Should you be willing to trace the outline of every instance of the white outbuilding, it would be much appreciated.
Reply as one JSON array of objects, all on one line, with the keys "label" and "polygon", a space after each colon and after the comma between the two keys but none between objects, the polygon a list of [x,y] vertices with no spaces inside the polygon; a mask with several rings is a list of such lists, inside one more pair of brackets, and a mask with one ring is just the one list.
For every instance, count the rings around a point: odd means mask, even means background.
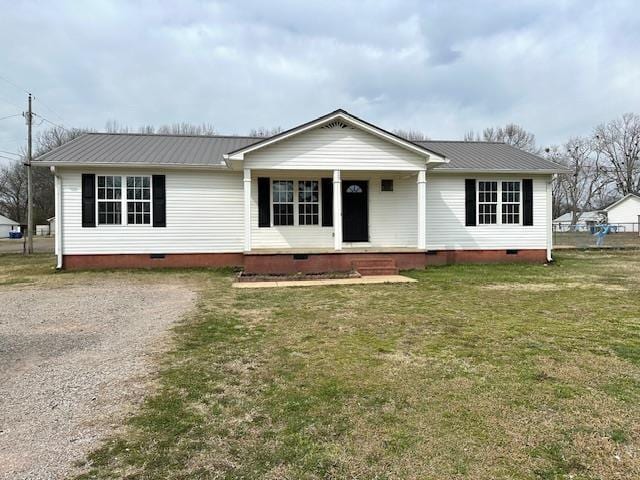
[{"label": "white outbuilding", "polygon": [[617,231],[626,232],[639,232],[640,196],[629,192],[629,194],[605,208],[604,210],[607,214],[608,224],[616,226]]},{"label": "white outbuilding", "polygon": [[0,214],[0,238],[7,238],[10,236],[10,232],[15,231],[20,231],[20,226],[17,222],[6,217]]}]

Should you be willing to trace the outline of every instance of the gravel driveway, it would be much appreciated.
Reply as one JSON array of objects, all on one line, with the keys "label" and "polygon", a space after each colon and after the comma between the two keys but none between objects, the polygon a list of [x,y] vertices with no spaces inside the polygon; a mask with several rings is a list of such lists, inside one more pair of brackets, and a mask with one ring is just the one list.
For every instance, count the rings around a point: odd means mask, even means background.
[{"label": "gravel driveway", "polygon": [[149,385],[149,373],[153,371],[153,355],[166,346],[166,329],[192,307],[196,295],[185,285],[127,283],[110,281],[104,283],[60,288],[30,287],[0,287],[0,479],[62,479],[73,470],[73,462],[81,459],[120,424],[124,415],[139,403]]}]

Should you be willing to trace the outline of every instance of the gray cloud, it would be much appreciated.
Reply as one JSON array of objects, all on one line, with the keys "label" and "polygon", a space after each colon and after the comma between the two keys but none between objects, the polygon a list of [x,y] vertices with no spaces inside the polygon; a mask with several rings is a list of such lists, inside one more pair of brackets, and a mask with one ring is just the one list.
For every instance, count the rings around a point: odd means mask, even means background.
[{"label": "gray cloud", "polygon": [[[420,129],[437,138],[461,138],[466,130],[514,121],[535,132],[541,145],[560,142],[572,135],[589,133],[593,126],[628,111],[640,111],[640,68],[637,47],[640,43],[640,18],[634,2],[543,1],[505,2],[458,1],[304,2],[205,2],[194,0],[175,2],[18,2],[0,0],[0,74],[35,92],[35,110],[56,123],[101,129],[109,118],[131,126],[179,122],[210,122],[223,133],[245,133],[254,126],[290,126],[340,107],[386,128]],[[24,141],[24,121],[18,117],[0,121],[0,150],[16,151]],[[0,117],[18,112],[25,99],[20,91],[0,80]]]}]

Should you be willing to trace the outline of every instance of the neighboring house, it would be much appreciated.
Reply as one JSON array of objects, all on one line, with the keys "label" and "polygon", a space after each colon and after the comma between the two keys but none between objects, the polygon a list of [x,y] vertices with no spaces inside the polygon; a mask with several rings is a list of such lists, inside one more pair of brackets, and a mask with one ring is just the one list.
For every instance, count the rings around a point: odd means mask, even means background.
[{"label": "neighboring house", "polygon": [[607,207],[602,211],[606,212],[608,223],[615,226],[618,232],[639,232],[638,219],[640,215],[640,196],[632,193],[631,193]]},{"label": "neighboring house", "polygon": [[53,217],[47,219],[47,220],[49,227],[49,235],[53,235],[55,232],[55,216]]},{"label": "neighboring house", "polygon": [[429,264],[456,262],[525,261],[546,262],[552,257],[551,179],[563,167],[503,143],[448,141],[410,142],[341,110],[336,111],[266,139],[231,136],[192,136],[89,133],[37,158],[33,164],[51,167],[55,175],[56,247],[59,268],[182,266],[239,266],[249,273],[316,272],[350,270],[355,262],[367,262],[374,273],[388,267],[419,268]]},{"label": "neighboring house", "polygon": [[586,212],[580,212],[574,225],[573,220],[573,216],[572,212],[568,212],[560,216],[553,220],[554,227],[554,231],[560,232],[577,231],[587,231],[596,225],[603,222],[606,218],[606,215],[599,211],[590,211]]},{"label": "neighboring house", "polygon": [[15,231],[20,231],[20,227],[19,223],[12,220],[4,216],[0,215],[0,238],[7,238],[10,236],[10,232]]}]

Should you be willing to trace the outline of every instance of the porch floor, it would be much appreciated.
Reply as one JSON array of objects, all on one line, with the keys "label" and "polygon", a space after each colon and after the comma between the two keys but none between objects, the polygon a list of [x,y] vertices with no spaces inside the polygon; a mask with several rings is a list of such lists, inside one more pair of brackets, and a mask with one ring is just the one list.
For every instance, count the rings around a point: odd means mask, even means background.
[{"label": "porch floor", "polygon": [[268,255],[291,254],[348,254],[371,253],[424,253],[426,250],[412,247],[384,247],[362,246],[356,247],[345,247],[341,250],[335,250],[332,248],[275,248],[253,249],[244,255]]}]

